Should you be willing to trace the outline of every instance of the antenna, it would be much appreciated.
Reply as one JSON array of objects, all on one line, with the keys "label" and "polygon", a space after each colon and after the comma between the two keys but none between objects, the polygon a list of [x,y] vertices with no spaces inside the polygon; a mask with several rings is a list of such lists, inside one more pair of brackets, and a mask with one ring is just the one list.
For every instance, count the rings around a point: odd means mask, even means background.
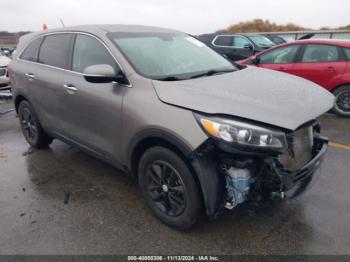
[{"label": "antenna", "polygon": [[62,25],[62,27],[65,27],[65,25],[62,18],[60,18],[60,21]]}]

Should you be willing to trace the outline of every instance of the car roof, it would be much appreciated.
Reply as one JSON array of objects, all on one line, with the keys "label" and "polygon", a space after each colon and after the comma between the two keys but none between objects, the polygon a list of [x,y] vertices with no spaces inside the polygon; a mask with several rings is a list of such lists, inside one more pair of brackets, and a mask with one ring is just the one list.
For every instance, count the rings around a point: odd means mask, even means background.
[{"label": "car roof", "polygon": [[166,33],[170,33],[185,34],[179,31],[159,27],[149,26],[136,25],[116,24],[100,24],[102,25],[96,24],[98,25],[86,25],[67,27],[58,28],[45,30],[46,31],[40,31],[27,34],[21,37],[17,47],[18,50],[21,50],[27,43],[33,39],[38,36],[44,36],[48,34],[54,33],[65,32],[77,32],[88,33],[99,36],[104,35],[108,33],[123,32],[153,32]]},{"label": "car roof", "polygon": [[312,44],[320,44],[333,45],[350,48],[350,41],[346,40],[332,39],[309,39],[305,40],[299,40],[291,42],[285,43],[278,46],[294,45],[298,45],[303,44],[301,45]]},{"label": "car roof", "polygon": [[56,32],[73,31],[85,32],[95,34],[102,34],[118,32],[165,32],[182,33],[182,32],[174,30],[159,27],[149,26],[136,25],[114,24],[107,24],[103,25],[87,25],[67,27],[51,29],[42,32],[43,34]]},{"label": "car roof", "polygon": [[276,45],[268,49],[262,51],[255,55],[259,56],[266,53],[271,51],[272,50],[285,46],[297,45],[316,44],[332,45],[337,46],[343,47],[350,48],[350,41],[345,40],[329,39],[309,39],[305,40],[298,40],[291,42],[284,43],[279,45]]},{"label": "car roof", "polygon": [[199,35],[202,36],[230,36],[234,35],[249,36],[264,36],[264,35],[256,33],[242,33],[226,32],[219,33],[221,32],[218,33],[206,34]]}]

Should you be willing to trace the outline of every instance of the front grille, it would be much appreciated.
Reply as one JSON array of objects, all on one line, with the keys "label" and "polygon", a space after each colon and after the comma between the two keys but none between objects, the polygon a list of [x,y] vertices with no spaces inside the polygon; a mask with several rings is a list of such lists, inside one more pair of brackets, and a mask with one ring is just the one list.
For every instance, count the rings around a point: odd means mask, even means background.
[{"label": "front grille", "polygon": [[280,156],[280,161],[284,168],[291,171],[299,169],[312,159],[313,137],[313,125],[308,125],[297,130],[287,135],[288,147],[289,151]]},{"label": "front grille", "polygon": [[3,76],[7,75],[7,70],[4,68],[0,68],[0,77]]}]

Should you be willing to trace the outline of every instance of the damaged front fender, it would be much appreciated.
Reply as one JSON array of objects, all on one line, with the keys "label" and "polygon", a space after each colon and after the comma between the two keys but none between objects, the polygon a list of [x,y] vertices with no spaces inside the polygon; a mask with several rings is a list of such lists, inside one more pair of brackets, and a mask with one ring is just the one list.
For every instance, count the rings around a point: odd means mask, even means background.
[{"label": "damaged front fender", "polygon": [[218,213],[219,210],[223,208],[224,202],[223,200],[225,193],[223,189],[225,188],[224,183],[224,177],[220,174],[218,169],[215,164],[215,160],[213,154],[208,150],[200,151],[194,153],[192,157],[192,164],[195,170],[199,180],[206,208],[206,212],[208,216],[213,216]]},{"label": "damaged front fender", "polygon": [[246,200],[256,202],[272,197],[273,195],[290,196],[294,197],[304,191],[314,178],[321,164],[327,149],[327,139],[323,138],[319,136],[315,136],[310,160],[305,164],[296,170],[292,171],[287,170],[279,160],[279,155],[275,155],[267,152],[244,152],[234,147],[227,148],[210,139],[200,146],[191,156],[192,165],[196,172],[202,192],[207,215],[214,218],[219,212],[225,208],[231,209]]}]

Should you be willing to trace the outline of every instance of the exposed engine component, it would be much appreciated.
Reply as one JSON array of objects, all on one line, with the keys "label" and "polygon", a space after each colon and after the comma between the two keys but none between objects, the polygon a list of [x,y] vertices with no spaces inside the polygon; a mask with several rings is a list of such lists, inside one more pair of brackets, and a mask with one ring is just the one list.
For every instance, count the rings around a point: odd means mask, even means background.
[{"label": "exposed engine component", "polygon": [[251,176],[251,172],[247,169],[242,169],[234,167],[230,167],[230,168],[225,170],[226,174],[225,178],[226,182],[227,200],[225,206],[228,209],[232,209],[239,204],[240,204],[247,200],[248,195],[250,188],[250,186],[253,181]]}]

